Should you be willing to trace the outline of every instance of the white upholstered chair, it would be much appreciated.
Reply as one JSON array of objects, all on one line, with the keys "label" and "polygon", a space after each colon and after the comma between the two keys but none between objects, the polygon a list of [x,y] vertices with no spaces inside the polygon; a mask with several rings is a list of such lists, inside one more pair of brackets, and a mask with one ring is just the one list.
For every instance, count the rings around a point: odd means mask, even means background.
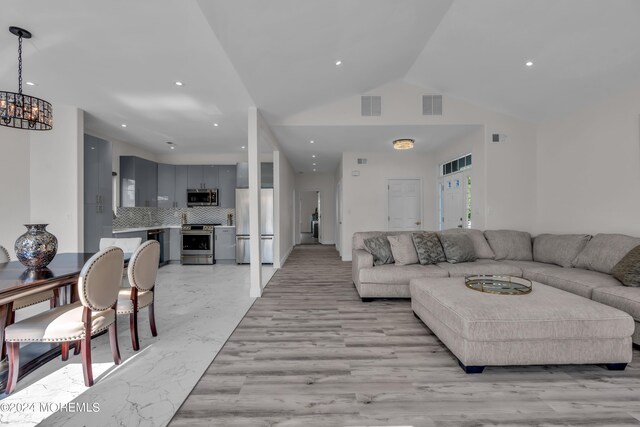
[{"label": "white upholstered chair", "polygon": [[[15,311],[29,306],[48,301],[50,302],[50,308],[54,308],[57,304],[58,296],[57,288],[55,291],[53,290],[44,291],[19,298],[13,301],[11,308],[7,313],[6,318],[0,320],[0,338],[2,341],[2,349],[0,353],[0,359],[4,359],[6,355],[6,348],[3,337],[5,327],[15,322]],[[11,261],[9,253],[6,248],[0,245],[0,263],[6,263]]]},{"label": "white upholstered chair", "polygon": [[136,352],[139,348],[137,313],[142,308],[149,307],[149,319],[151,332],[154,337],[157,335],[154,312],[154,289],[157,275],[160,253],[160,243],[154,240],[150,240],[142,244],[131,257],[128,267],[128,276],[130,289],[121,289],[118,298],[117,309],[116,307],[117,314],[130,314],[130,323],[132,346]]},{"label": "white upholstered chair", "polygon": [[5,339],[8,345],[9,359],[9,369],[6,390],[7,396],[15,389],[19,370],[19,354],[20,342],[43,342],[62,343],[63,360],[68,359],[69,343],[81,340],[83,370],[85,386],[93,385],[91,354],[91,336],[108,328],[113,359],[116,364],[121,363],[117,339],[116,318],[115,308],[117,301],[124,259],[123,252],[120,248],[110,247],[97,253],[86,262],[80,274],[77,286],[80,301],[55,308],[10,325],[5,329]]}]

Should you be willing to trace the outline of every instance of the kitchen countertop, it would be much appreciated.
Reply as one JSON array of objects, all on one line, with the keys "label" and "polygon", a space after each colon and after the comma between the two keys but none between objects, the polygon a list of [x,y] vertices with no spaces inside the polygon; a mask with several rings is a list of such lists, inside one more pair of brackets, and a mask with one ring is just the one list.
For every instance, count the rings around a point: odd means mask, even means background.
[{"label": "kitchen countertop", "polygon": [[163,225],[159,224],[159,225],[140,227],[131,228],[113,229],[112,234],[118,234],[134,232],[154,230],[161,229],[180,229],[182,225]]}]

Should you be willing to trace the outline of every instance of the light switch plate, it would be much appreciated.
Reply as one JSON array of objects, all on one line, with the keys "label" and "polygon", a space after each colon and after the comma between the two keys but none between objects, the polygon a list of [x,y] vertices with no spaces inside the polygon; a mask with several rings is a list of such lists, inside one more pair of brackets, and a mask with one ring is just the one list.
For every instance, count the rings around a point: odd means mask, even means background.
[{"label": "light switch plate", "polygon": [[358,176],[360,175],[360,171],[356,170],[353,170],[352,172],[352,176]]}]

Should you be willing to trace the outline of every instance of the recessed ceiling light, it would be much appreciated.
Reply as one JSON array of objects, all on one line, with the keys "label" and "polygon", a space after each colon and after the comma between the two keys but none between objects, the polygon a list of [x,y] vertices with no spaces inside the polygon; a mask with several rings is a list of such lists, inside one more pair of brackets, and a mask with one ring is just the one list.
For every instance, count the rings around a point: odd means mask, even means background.
[{"label": "recessed ceiling light", "polygon": [[218,123],[214,123],[213,125],[214,127],[218,127],[220,125]]},{"label": "recessed ceiling light", "polygon": [[30,86],[35,86],[36,84],[34,82],[28,81],[25,83]]},{"label": "recessed ceiling light", "polygon": [[127,124],[123,124],[125,123],[121,124],[121,127],[126,128],[127,126]]},{"label": "recessed ceiling light", "polygon": [[314,163],[311,165],[315,166],[318,164]]},{"label": "recessed ceiling light", "polygon": [[175,84],[177,86],[183,86],[183,83],[180,81],[176,81]]},{"label": "recessed ceiling light", "polygon": [[314,140],[310,140],[310,143],[313,144],[314,144]]},{"label": "recessed ceiling light", "polygon": [[241,146],[241,149],[245,149],[245,146]]},{"label": "recessed ceiling light", "polygon": [[528,61],[524,64],[528,67],[529,67],[533,66],[533,62],[532,61]]},{"label": "recessed ceiling light", "polygon": [[175,149],[175,146],[171,145],[173,146],[170,146],[170,149],[173,150]]},{"label": "recessed ceiling light", "polygon": [[316,158],[316,155],[314,154],[313,153],[312,158]]},{"label": "recessed ceiling light", "polygon": [[316,169],[314,167],[313,171],[316,172]]},{"label": "recessed ceiling light", "polygon": [[341,60],[337,60],[335,63],[336,66],[338,66],[342,65],[342,61]]}]

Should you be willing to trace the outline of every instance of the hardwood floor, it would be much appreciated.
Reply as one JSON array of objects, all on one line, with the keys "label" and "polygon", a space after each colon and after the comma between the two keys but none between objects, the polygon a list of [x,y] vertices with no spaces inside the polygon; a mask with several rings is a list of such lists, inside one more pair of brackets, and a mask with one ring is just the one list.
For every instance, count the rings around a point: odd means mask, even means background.
[{"label": "hardwood floor", "polygon": [[622,372],[608,371],[599,366],[489,367],[480,375],[464,375],[453,356],[423,324],[413,316],[408,300],[380,300],[369,303],[361,303],[351,281],[351,263],[341,262],[334,248],[323,246],[300,246],[295,248],[285,266],[277,272],[261,298],[257,300],[171,421],[172,426],[214,425],[219,426],[395,426],[558,425],[615,426],[640,425],[640,353],[635,349],[633,362]]}]

